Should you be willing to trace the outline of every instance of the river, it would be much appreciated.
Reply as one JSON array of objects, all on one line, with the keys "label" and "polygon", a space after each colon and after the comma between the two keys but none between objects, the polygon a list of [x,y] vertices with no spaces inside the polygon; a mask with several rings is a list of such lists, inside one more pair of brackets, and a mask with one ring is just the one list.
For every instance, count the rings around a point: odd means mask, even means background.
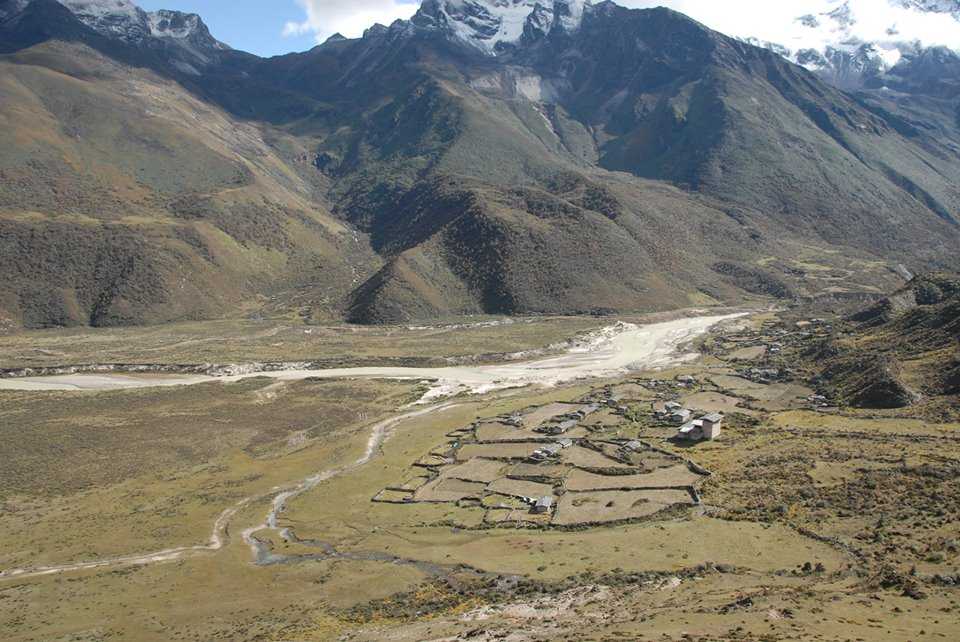
[{"label": "river", "polygon": [[316,377],[333,378],[378,378],[428,380],[433,383],[420,402],[428,407],[403,413],[371,426],[366,450],[359,459],[241,500],[223,510],[214,522],[207,543],[109,558],[56,565],[0,570],[0,580],[33,577],[121,566],[145,565],[219,551],[226,544],[231,523],[238,512],[255,502],[270,500],[268,511],[262,523],[243,530],[242,539],[252,549],[254,563],[263,563],[270,555],[257,533],[278,530],[278,518],[290,500],[314,488],[328,479],[363,466],[373,459],[380,446],[395,426],[407,420],[454,407],[452,403],[430,403],[442,397],[461,392],[478,394],[494,390],[531,385],[551,386],[584,379],[610,377],[636,370],[646,370],[673,365],[695,358],[695,354],[679,352],[678,348],[721,322],[745,315],[691,317],[647,325],[617,324],[597,333],[589,340],[561,355],[522,363],[470,367],[422,368],[380,367],[279,371],[221,377],[198,375],[133,376],[118,374],[86,374],[0,379],[0,390],[43,391],[91,391],[236,381],[253,376],[264,376],[287,381]]},{"label": "river", "polygon": [[212,382],[233,382],[254,376],[267,377],[282,381],[310,378],[380,378],[430,381],[432,385],[421,401],[426,404],[439,398],[464,392],[478,394],[500,389],[530,385],[552,386],[582,379],[610,377],[641,369],[653,369],[683,362],[695,355],[678,353],[678,347],[702,334],[715,324],[741,315],[690,317],[646,325],[618,324],[597,332],[581,345],[557,356],[524,362],[490,365],[422,368],[412,367],[361,367],[312,370],[283,370],[227,376],[193,375],[132,375],[117,373],[77,374],[0,379],[0,390],[42,391],[105,390],[188,385]]}]

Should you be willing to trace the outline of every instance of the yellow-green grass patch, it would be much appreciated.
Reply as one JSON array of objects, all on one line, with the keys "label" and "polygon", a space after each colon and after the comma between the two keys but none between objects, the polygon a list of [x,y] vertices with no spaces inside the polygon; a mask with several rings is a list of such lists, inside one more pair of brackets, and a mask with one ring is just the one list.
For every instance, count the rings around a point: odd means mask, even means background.
[{"label": "yellow-green grass patch", "polygon": [[605,489],[633,489],[682,487],[693,486],[703,480],[703,476],[693,472],[684,464],[677,464],[671,467],[662,468],[651,473],[635,475],[601,475],[578,469],[571,472],[563,486],[567,489],[573,491],[600,490]]}]

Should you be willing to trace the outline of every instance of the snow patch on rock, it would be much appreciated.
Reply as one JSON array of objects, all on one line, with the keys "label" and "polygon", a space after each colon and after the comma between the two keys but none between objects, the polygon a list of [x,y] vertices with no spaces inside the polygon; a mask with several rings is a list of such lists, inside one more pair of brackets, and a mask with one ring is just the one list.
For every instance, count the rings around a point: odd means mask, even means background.
[{"label": "snow patch on rock", "polygon": [[489,55],[497,55],[505,46],[517,44],[525,39],[537,39],[554,32],[571,33],[579,29],[585,11],[590,5],[590,0],[484,0],[425,0],[412,22],[419,27],[436,29],[443,32],[452,40],[471,46]]},{"label": "snow patch on rock", "polygon": [[29,5],[32,0],[13,0],[5,7],[0,7],[0,18],[4,18],[17,14]]},{"label": "snow patch on rock", "polygon": [[[904,60],[918,55],[925,50],[921,43],[901,32],[898,24],[890,16],[891,24],[876,24],[882,17],[864,15],[863,4],[837,0],[829,10],[797,16],[790,42],[771,42],[753,38],[743,38],[748,43],[768,49],[817,74],[829,82],[843,89],[859,89],[868,85],[879,86],[878,79]],[[960,0],[887,0],[891,6],[900,9],[900,17],[907,15],[944,14],[942,20],[960,22]],[[879,32],[885,32],[884,36],[864,36]]]},{"label": "snow patch on rock", "polygon": [[[229,50],[229,47],[213,38],[199,15],[176,11],[162,10],[147,13],[130,0],[57,0],[82,22],[102,35],[131,44],[138,45],[151,42],[174,44],[191,58],[191,62],[180,61],[177,67],[186,73],[198,73],[194,65],[210,63],[210,51]],[[22,9],[32,0],[17,0]]]}]

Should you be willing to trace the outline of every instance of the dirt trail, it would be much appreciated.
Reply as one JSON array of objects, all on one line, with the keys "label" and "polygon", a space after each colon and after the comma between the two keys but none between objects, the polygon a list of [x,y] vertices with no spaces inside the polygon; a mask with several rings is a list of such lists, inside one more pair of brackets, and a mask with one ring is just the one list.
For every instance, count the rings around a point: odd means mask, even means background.
[{"label": "dirt trail", "polygon": [[365,465],[375,456],[393,428],[404,421],[453,408],[462,405],[449,402],[442,404],[406,413],[383,421],[373,426],[363,456],[348,465],[322,471],[303,480],[293,487],[278,493],[272,500],[270,509],[263,523],[249,528],[243,531],[242,538],[250,547],[255,561],[260,562],[263,555],[270,552],[256,535],[264,530],[281,531],[281,537],[292,540],[294,535],[285,529],[281,530],[278,525],[278,519],[290,500],[316,487],[322,482]]},{"label": "dirt trail", "polygon": [[[620,324],[599,332],[592,340],[564,355],[531,362],[493,366],[435,368],[354,368],[323,370],[293,370],[257,374],[281,380],[296,380],[311,377],[339,378],[348,377],[431,379],[435,383],[420,403],[434,401],[443,396],[464,392],[478,394],[495,390],[535,384],[550,386],[582,379],[614,376],[639,368],[650,369],[682,362],[696,356],[677,352],[679,347],[719,323],[743,314],[707,317],[694,317],[643,326]],[[265,530],[278,530],[278,518],[289,500],[314,488],[325,480],[362,466],[372,460],[392,429],[403,421],[460,405],[448,402],[416,409],[372,425],[364,455],[352,463],[319,472],[306,478],[239,501],[222,512],[215,522],[207,544],[174,548],[143,554],[135,554],[92,561],[0,571],[0,581],[119,566],[144,565],[214,552],[223,548],[229,539],[228,529],[234,516],[248,505],[272,497],[270,509],[263,523],[245,530],[242,536],[253,552],[255,563],[271,552],[257,534]],[[70,375],[0,380],[0,389],[37,390],[97,390],[165,385],[185,385],[209,381],[237,381],[252,375],[241,375],[215,378],[206,376],[138,378],[120,375]]]},{"label": "dirt trail", "polygon": [[364,454],[351,464],[322,471],[287,486],[275,487],[269,491],[244,498],[220,514],[214,523],[210,539],[207,544],[166,549],[144,554],[134,554],[92,561],[0,571],[0,580],[19,579],[117,566],[137,566],[179,559],[192,555],[216,552],[229,542],[229,525],[234,516],[248,505],[272,497],[271,507],[263,524],[248,529],[243,532],[243,539],[252,548],[255,563],[263,553],[254,534],[265,529],[276,529],[277,520],[289,500],[315,487],[324,481],[364,465],[374,457],[392,429],[404,421],[453,408],[460,404],[448,402],[396,416],[380,422],[371,427],[371,431]]}]

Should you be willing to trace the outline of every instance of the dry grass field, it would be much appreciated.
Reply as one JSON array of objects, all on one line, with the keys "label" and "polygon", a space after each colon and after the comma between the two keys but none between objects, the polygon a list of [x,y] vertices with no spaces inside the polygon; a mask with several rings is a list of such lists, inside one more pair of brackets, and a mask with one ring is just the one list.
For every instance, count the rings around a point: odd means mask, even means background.
[{"label": "dry grass field", "polygon": [[596,524],[648,517],[674,506],[688,506],[693,503],[690,494],[682,491],[667,490],[606,491],[597,490],[585,492],[571,492],[564,495],[558,504],[555,524],[566,526],[581,524]]},{"label": "dry grass field", "polygon": [[567,477],[566,486],[569,490],[577,491],[655,488],[693,486],[701,480],[701,476],[691,471],[684,465],[672,465],[674,466],[659,469],[652,473],[636,475],[599,475],[579,469],[574,471]]},{"label": "dry grass field", "polygon": [[311,325],[285,320],[231,320],[168,324],[159,326],[99,329],[85,328],[29,331],[0,336],[0,368],[47,367],[105,363],[130,364],[184,364],[301,361],[321,361],[327,366],[399,362],[423,365],[447,365],[451,356],[483,361],[485,357],[541,349],[566,340],[579,333],[607,325],[606,320],[580,317],[515,319],[473,317],[461,322],[435,326],[393,326]]},{"label": "dry grass field", "polygon": [[[396,423],[365,465],[349,466],[364,454],[372,426],[420,396],[417,386],[402,382],[317,380],[283,383],[255,378],[234,384],[102,392],[0,394],[3,467],[0,503],[1,569],[72,562],[207,543],[214,519],[226,508],[252,496],[233,516],[222,548],[165,562],[0,580],[0,630],[8,640],[374,640],[521,639],[582,640],[956,640],[960,634],[960,468],[960,425],[910,416],[908,411],[817,410],[796,394],[780,410],[758,407],[780,387],[808,385],[804,380],[748,385],[720,377],[740,378],[719,353],[677,369],[547,390],[520,389],[454,399],[451,407]],[[531,408],[566,410],[589,394],[623,393],[627,415],[605,412],[603,426],[576,438],[594,440],[602,452],[577,445],[564,450],[558,463],[534,464],[522,459],[536,447],[527,443],[465,444],[452,463],[440,452],[469,434],[464,427]],[[675,430],[652,419],[655,405],[672,398],[729,412],[719,440],[686,446],[669,440]],[[269,555],[257,564],[241,533],[265,519],[271,490],[324,469],[339,472],[288,501],[275,529],[257,534]],[[566,484],[554,515],[533,515],[519,496]],[[618,461],[616,442],[639,437],[671,454]],[[692,481],[676,455],[711,471],[702,481],[699,507],[685,491],[659,489]],[[697,386],[683,389],[671,382],[677,374],[694,374]],[[494,483],[479,507],[469,498]],[[440,476],[414,465],[430,458]],[[596,469],[619,469],[632,474],[601,476]],[[397,503],[370,501],[386,491]],[[610,478],[629,491],[606,490]],[[429,501],[403,501],[414,494]]]},{"label": "dry grass field", "polygon": [[304,381],[278,386],[269,380],[251,379],[239,383],[95,393],[0,394],[0,421],[5,465],[0,468],[0,529],[6,541],[0,559],[2,569],[84,560],[206,542],[217,514],[236,501],[321,468],[324,461],[335,462],[361,450],[367,434],[362,430],[377,418],[416,398],[415,386],[393,382]]}]

